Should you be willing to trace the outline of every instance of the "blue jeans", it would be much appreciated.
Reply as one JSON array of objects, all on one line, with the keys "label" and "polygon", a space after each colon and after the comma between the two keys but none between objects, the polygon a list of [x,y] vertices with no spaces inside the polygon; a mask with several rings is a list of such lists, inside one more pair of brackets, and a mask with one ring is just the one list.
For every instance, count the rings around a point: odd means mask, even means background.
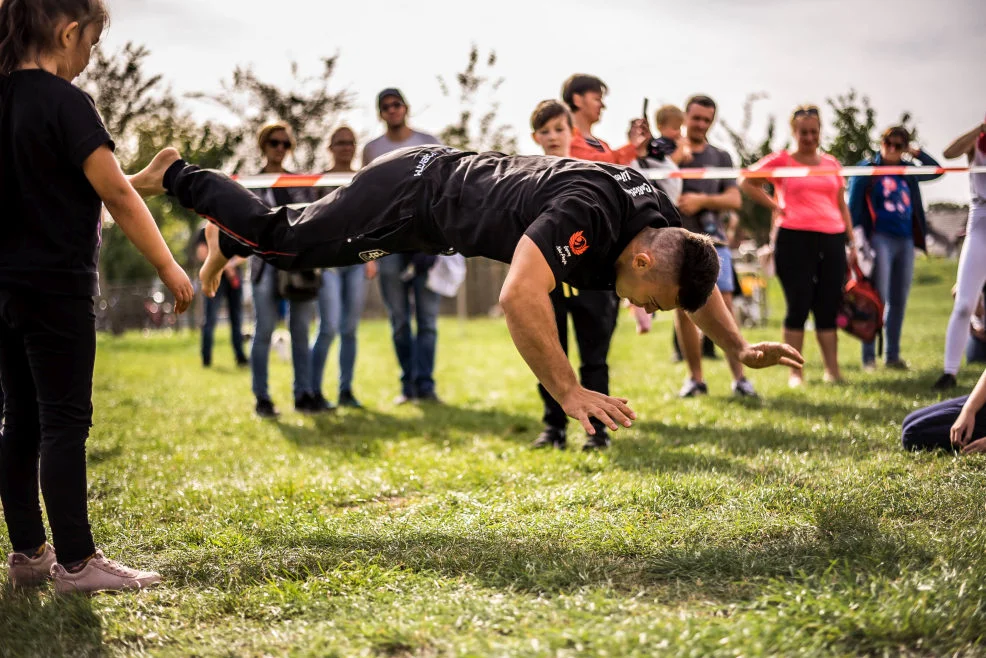
[{"label": "blue jeans", "polygon": [[339,369],[339,393],[351,392],[357,348],[356,332],[365,301],[366,285],[365,264],[323,270],[323,281],[318,300],[319,321],[319,331],[311,351],[312,373],[312,392],[321,392],[324,370],[331,344],[336,334],[340,335]]},{"label": "blue jeans", "polygon": [[[935,449],[954,450],[950,437],[950,429],[958,417],[969,395],[944,401],[913,412],[906,417],[902,425],[902,445],[907,450],[928,450]],[[986,407],[978,411],[975,417],[975,426],[972,437],[973,441],[986,436]]]},{"label": "blue jeans", "polygon": [[217,322],[218,313],[222,299],[226,297],[229,313],[229,322],[231,330],[231,342],[237,364],[247,362],[243,348],[242,329],[242,283],[235,288],[231,285],[227,276],[223,275],[215,297],[204,299],[204,319],[201,331],[201,354],[203,365],[211,365],[214,334]]},{"label": "blue jeans", "polygon": [[986,342],[979,339],[974,335],[970,335],[966,349],[966,359],[967,363],[979,363],[986,362]]},{"label": "blue jeans", "polygon": [[[873,282],[885,303],[884,319],[886,344],[885,349],[885,361],[892,362],[900,359],[900,342],[903,322],[913,275],[914,263],[914,245],[912,236],[898,236],[874,232],[871,242],[875,252],[875,261],[872,277]],[[875,346],[872,342],[863,344],[862,357],[864,364],[875,361]]]},{"label": "blue jeans", "polygon": [[[259,399],[270,399],[268,384],[268,367],[271,339],[279,317],[278,308],[281,299],[277,294],[277,270],[268,264],[253,287],[253,291],[256,325],[250,360],[251,364],[253,393]],[[310,358],[308,346],[308,328],[313,316],[315,305],[314,300],[304,302],[288,302],[288,324],[291,340],[292,361],[294,370],[293,393],[296,400],[304,393],[310,393]]]},{"label": "blue jeans", "polygon": [[[395,350],[401,370],[402,394],[410,398],[430,396],[436,391],[433,377],[437,337],[437,324],[440,296],[426,287],[427,273],[416,274],[410,281],[402,281],[401,276],[407,261],[403,254],[394,254],[378,260],[381,293],[389,313]],[[411,325],[412,295],[417,326],[417,335],[412,334]]]}]

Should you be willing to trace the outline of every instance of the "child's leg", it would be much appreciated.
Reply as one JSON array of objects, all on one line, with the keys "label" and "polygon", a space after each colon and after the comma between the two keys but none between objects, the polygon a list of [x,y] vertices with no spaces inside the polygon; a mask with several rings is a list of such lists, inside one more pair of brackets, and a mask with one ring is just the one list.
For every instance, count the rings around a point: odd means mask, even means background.
[{"label": "child's leg", "polygon": [[86,442],[92,422],[92,382],[96,346],[94,305],[93,298],[46,299],[37,305],[37,329],[26,335],[26,344],[37,391],[41,432],[40,482],[53,539],[61,565],[84,559],[96,552],[87,513]]},{"label": "child's leg", "polygon": [[[906,450],[939,449],[954,450],[950,437],[950,431],[969,395],[962,397],[946,400],[912,413],[905,418],[902,428],[902,445]],[[972,440],[986,437],[986,408],[977,414]]]},{"label": "child's leg", "polygon": [[[5,321],[16,317],[17,332],[21,334],[24,361],[9,358],[0,363],[5,385],[9,379],[13,385],[7,394],[20,397],[8,405],[12,413],[9,417],[4,443],[17,441],[18,433],[30,427],[30,420],[17,418],[20,412],[29,412],[32,393],[37,402],[37,417],[40,427],[40,485],[59,561],[64,564],[82,560],[95,552],[87,511],[86,462],[85,446],[92,420],[91,390],[95,351],[95,318],[92,297],[69,297],[32,294],[29,301],[14,299],[19,308],[6,308]],[[28,390],[27,378],[16,375],[16,370],[27,365],[35,390]],[[17,475],[36,482],[31,468],[26,468],[25,473]],[[21,496],[29,495],[27,485],[23,483]],[[13,355],[6,347],[2,351],[8,358]],[[8,367],[14,369],[14,378],[6,371]],[[28,502],[33,508],[36,504],[36,497]],[[31,536],[31,544],[40,537]]]},{"label": "child's leg", "polygon": [[8,291],[0,291],[0,357],[0,373],[4,390],[6,394],[4,427],[0,441],[0,497],[12,547],[15,552],[29,552],[46,542],[39,497],[38,472],[40,448],[40,428],[36,394],[33,377],[29,366],[22,333],[8,323],[12,320],[16,321],[23,312],[24,300],[13,297]]}]

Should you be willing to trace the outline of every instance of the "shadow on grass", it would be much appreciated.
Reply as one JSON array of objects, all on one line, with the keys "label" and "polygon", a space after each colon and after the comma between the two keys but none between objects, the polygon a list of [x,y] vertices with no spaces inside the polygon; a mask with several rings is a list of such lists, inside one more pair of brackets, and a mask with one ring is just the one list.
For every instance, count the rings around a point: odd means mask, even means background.
[{"label": "shadow on grass", "polygon": [[368,409],[318,415],[313,418],[314,427],[281,422],[276,423],[278,430],[289,440],[302,447],[325,448],[362,455],[377,454],[380,441],[399,439],[406,436],[453,447],[461,445],[476,435],[488,435],[507,440],[526,443],[533,439],[537,425],[534,418],[497,409],[482,409],[458,407],[450,404],[422,404],[415,407],[413,416],[396,416]]},{"label": "shadow on grass", "polygon": [[[369,566],[386,570],[404,570],[453,579],[468,578],[486,587],[540,594],[562,593],[589,586],[639,592],[642,587],[652,587],[657,597],[691,598],[698,595],[727,600],[752,596],[756,586],[772,579],[794,579],[825,573],[833,563],[844,564],[852,577],[895,577],[904,569],[930,564],[935,557],[927,546],[908,539],[905,534],[888,535],[881,531],[877,517],[864,501],[831,499],[816,507],[814,524],[755,530],[744,536],[695,535],[655,549],[647,539],[614,544],[610,535],[567,539],[558,534],[514,536],[489,530],[464,536],[442,531],[416,532],[405,528],[386,534],[341,534],[331,531],[298,537],[280,533],[260,534],[261,550],[235,556],[237,579],[233,586],[247,587],[278,580],[302,581],[341,569],[358,571]],[[205,552],[184,556],[173,565],[175,579],[210,586],[229,573],[212,554]],[[592,540],[607,538],[593,547]]]},{"label": "shadow on grass", "polygon": [[[636,424],[637,438],[620,438],[621,450],[614,450],[610,458],[618,465],[633,465],[638,468],[647,466],[660,468],[665,448],[707,444],[714,444],[724,451],[734,455],[749,456],[767,450],[814,451],[822,449],[829,453],[848,456],[857,453],[860,448],[840,437],[829,436],[827,432],[787,431],[772,425],[761,425],[741,428],[703,427],[697,429],[655,421],[643,421]],[[713,458],[696,454],[695,458],[698,463]],[[630,448],[624,454],[623,445]],[[627,462],[627,457],[633,457],[632,462]]]},{"label": "shadow on grass", "polygon": [[90,599],[84,595],[52,596],[50,586],[39,589],[12,590],[6,583],[0,592],[0,656],[96,656],[103,655],[101,620],[92,608]]}]

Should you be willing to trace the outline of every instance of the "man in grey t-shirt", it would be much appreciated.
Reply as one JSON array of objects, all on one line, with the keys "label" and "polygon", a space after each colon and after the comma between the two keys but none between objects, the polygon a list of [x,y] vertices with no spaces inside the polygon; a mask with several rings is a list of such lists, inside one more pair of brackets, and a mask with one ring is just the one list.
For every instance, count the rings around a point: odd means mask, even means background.
[{"label": "man in grey t-shirt", "polygon": [[[437,257],[425,254],[394,254],[378,259],[378,275],[382,297],[390,317],[394,347],[401,370],[401,394],[395,399],[395,403],[402,404],[415,400],[438,402],[433,375],[437,340],[437,323],[440,295],[427,287],[428,271]],[[377,101],[380,118],[387,124],[386,133],[364,145],[362,164],[367,166],[375,159],[397,149],[441,143],[435,136],[411,129],[407,124],[408,106],[401,92],[395,88],[388,88],[379,93]],[[412,333],[411,322],[412,294],[416,320],[416,333]]]},{"label": "man in grey t-shirt", "polygon": [[407,123],[408,106],[399,90],[395,88],[388,88],[379,93],[377,102],[380,118],[386,123],[387,128],[385,133],[369,142],[363,147],[362,166],[366,166],[375,159],[385,154],[401,148],[442,143],[437,138],[427,133],[416,131],[409,127]]},{"label": "man in grey t-shirt", "polygon": [[[734,283],[731,253],[726,243],[726,228],[724,219],[731,210],[739,210],[743,201],[735,179],[685,179],[678,202],[683,227],[692,231],[709,235],[716,241],[721,264],[718,285],[728,308],[732,311],[732,298]],[[695,95],[687,101],[685,111],[686,140],[692,159],[681,162],[680,168],[732,168],[732,160],[728,153],[709,144],[706,134],[714,122],[717,108],[715,102],[709,96]],[[682,398],[706,394],[708,389],[703,377],[701,359],[701,340],[698,329],[686,313],[675,311],[675,326],[678,343],[689,368],[690,374],[679,394]],[[731,389],[738,396],[757,396],[753,386],[745,377],[742,364],[734,358],[728,358],[734,381]]]}]

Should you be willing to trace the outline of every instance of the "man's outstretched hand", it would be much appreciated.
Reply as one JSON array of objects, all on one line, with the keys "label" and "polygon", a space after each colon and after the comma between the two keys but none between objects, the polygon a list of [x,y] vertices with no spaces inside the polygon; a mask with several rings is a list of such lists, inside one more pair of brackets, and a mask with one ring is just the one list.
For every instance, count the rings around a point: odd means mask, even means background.
[{"label": "man's outstretched hand", "polygon": [[581,422],[588,435],[594,435],[595,431],[589,418],[596,418],[613,431],[617,430],[619,426],[630,427],[637,414],[629,407],[627,399],[611,397],[579,386],[575,388],[559,402],[567,415]]},{"label": "man's outstretched hand", "polygon": [[783,365],[798,368],[802,367],[804,363],[804,358],[797,350],[787,344],[774,342],[765,342],[747,346],[736,355],[745,366],[756,369],[769,367],[777,365]]}]

